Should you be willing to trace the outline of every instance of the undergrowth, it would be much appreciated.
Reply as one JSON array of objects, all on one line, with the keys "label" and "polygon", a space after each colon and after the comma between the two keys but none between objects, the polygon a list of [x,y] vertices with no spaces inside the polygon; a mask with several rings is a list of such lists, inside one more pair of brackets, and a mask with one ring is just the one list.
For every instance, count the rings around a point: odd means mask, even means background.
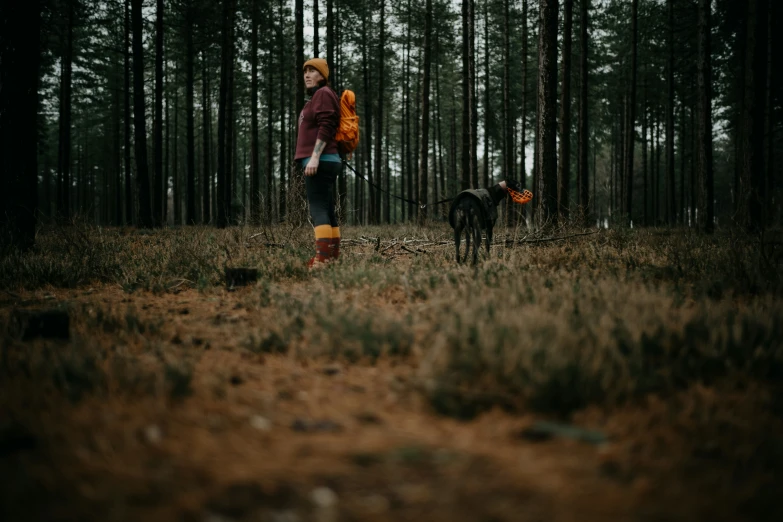
[{"label": "undergrowth", "polygon": [[[252,311],[268,310],[278,319],[238,332],[238,348],[253,353],[277,353],[302,358],[329,358],[370,365],[382,357],[405,358],[416,368],[412,385],[441,413],[467,419],[496,405],[513,411],[537,410],[565,416],[589,405],[616,406],[653,394],[670,395],[691,385],[753,379],[779,384],[783,377],[783,249],[776,234],[755,237],[728,230],[709,236],[678,230],[613,230],[581,235],[582,231],[560,231],[555,238],[529,233],[496,231],[496,245],[477,267],[455,265],[449,229],[441,224],[423,230],[412,226],[345,228],[341,260],[311,274],[304,265],[314,248],[310,230],[304,227],[214,229],[197,227],[145,231],[77,226],[43,228],[32,251],[8,253],[0,262],[0,287],[9,292],[103,284],[117,285],[126,291],[178,292],[190,287],[206,293],[224,292],[225,267],[257,267],[259,281],[241,295],[245,307]],[[6,333],[3,342],[2,376],[38,379],[74,400],[87,393],[157,394],[181,398],[190,392],[194,355],[155,335],[156,324],[137,320],[132,309],[75,309],[76,333],[66,345],[55,349],[45,343],[29,349]],[[524,236],[528,243],[512,244]]]}]

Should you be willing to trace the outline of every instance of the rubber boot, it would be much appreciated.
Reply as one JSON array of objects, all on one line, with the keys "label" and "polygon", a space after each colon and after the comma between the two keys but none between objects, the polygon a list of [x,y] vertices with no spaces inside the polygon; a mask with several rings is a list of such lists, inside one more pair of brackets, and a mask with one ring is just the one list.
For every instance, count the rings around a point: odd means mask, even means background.
[{"label": "rubber boot", "polygon": [[331,238],[330,243],[330,254],[331,258],[335,260],[339,259],[340,251],[340,244],[341,240],[340,236],[335,238]]}]

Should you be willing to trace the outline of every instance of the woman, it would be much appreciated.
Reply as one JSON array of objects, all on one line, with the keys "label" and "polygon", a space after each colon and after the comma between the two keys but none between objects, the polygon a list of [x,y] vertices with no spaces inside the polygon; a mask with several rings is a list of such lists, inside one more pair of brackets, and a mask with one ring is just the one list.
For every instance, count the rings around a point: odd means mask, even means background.
[{"label": "woman", "polygon": [[307,198],[314,227],[316,246],[316,255],[308,261],[308,267],[312,268],[339,257],[340,233],[334,206],[334,183],[342,167],[335,137],[340,122],[339,102],[337,96],[328,84],[329,70],[326,60],[315,58],[304,63],[303,70],[305,84],[310,98],[300,113],[298,125],[298,133],[295,160],[304,172]]}]

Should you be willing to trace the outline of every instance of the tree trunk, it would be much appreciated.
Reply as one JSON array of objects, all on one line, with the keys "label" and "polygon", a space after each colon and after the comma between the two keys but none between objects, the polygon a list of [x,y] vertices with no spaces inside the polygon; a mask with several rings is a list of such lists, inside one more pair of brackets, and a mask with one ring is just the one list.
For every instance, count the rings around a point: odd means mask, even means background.
[{"label": "tree trunk", "polygon": [[465,190],[471,187],[471,175],[475,159],[472,155],[472,146],[473,140],[471,134],[473,128],[472,115],[472,105],[473,87],[471,83],[471,65],[470,56],[472,32],[471,33],[470,6],[472,0],[462,0],[462,153],[461,164],[462,178],[461,189]]},{"label": "tree trunk", "polygon": [[164,23],[163,21],[164,13],[163,0],[156,0],[156,25],[155,48],[155,83],[153,137],[154,165],[153,198],[153,226],[159,227],[163,225],[164,183],[163,174],[163,56]]},{"label": "tree trunk", "polygon": [[538,130],[539,149],[537,170],[538,184],[537,191],[538,211],[538,222],[541,227],[551,220],[552,225],[557,224],[557,157],[556,134],[557,64],[558,0],[541,0],[540,7],[539,57],[538,102],[539,111]]},{"label": "tree trunk", "polygon": [[272,224],[273,212],[273,199],[274,195],[273,184],[273,171],[274,167],[273,162],[274,153],[273,134],[273,96],[274,92],[273,85],[273,59],[274,41],[270,36],[268,40],[267,59],[267,119],[266,124],[267,128],[266,163],[266,176],[265,199],[263,223],[267,225]]},{"label": "tree trunk", "polygon": [[[319,50],[319,4],[318,0],[313,0],[313,57],[320,57]],[[331,66],[331,62],[327,62],[330,66]]]},{"label": "tree trunk", "polygon": [[185,81],[186,129],[186,195],[185,224],[192,225],[197,224],[196,211],[196,187],[195,166],[194,89],[194,66],[195,54],[193,38],[194,13],[193,0],[189,0],[185,8],[186,31],[185,38],[186,42],[185,65]]},{"label": "tree trunk", "polygon": [[384,199],[384,221],[387,225],[391,223],[391,212],[390,195],[392,191],[391,182],[390,159],[390,144],[391,140],[390,127],[390,122],[391,118],[386,118],[385,145],[385,161],[384,168],[386,193]]},{"label": "tree trunk", "polygon": [[229,51],[228,76],[226,99],[226,146],[225,159],[226,163],[225,172],[226,172],[224,197],[227,216],[227,225],[236,224],[237,213],[234,206],[236,194],[237,180],[236,155],[237,147],[236,132],[235,109],[235,30],[236,0],[232,0],[233,4],[230,15],[229,32]]},{"label": "tree trunk", "polygon": [[211,144],[211,101],[209,93],[209,71],[207,67],[207,55],[206,50],[202,50],[202,89],[203,151],[202,201],[202,223],[207,224],[211,221],[211,211],[210,190],[213,171],[212,173],[210,156]]},{"label": "tree trunk", "polygon": [[[284,5],[283,0],[280,0],[279,7],[279,21],[277,37],[279,53],[280,89],[280,122],[281,134],[279,195],[278,206],[278,218],[280,221],[284,220],[287,212],[286,203],[287,195],[286,191],[287,185],[287,176],[290,163],[287,156],[286,109],[285,97],[288,90],[286,86],[286,63],[285,56],[283,28],[285,24],[284,15]],[[296,85],[299,92],[304,93],[303,76],[300,71],[296,71],[297,75]],[[300,95],[298,93],[295,98],[298,100]]]},{"label": "tree trunk", "polygon": [[[171,101],[170,96],[171,86],[164,88],[165,108],[165,117],[166,123],[165,130],[164,143],[165,157],[163,162],[164,168],[164,188],[163,192],[164,196],[163,214],[162,219],[163,223],[167,223],[168,211],[168,185],[170,177],[170,162],[171,158],[170,149],[171,111]],[[168,79],[168,64],[164,61],[164,76]],[[174,82],[176,90],[176,77]]]},{"label": "tree trunk", "polygon": [[40,54],[41,6],[39,1],[30,0],[23,2],[9,2],[0,9],[0,27],[4,28],[0,35],[0,125],[0,177],[3,181],[3,190],[0,196],[0,228],[6,236],[2,240],[22,249],[28,249],[34,245],[38,202],[37,186],[38,172],[38,95]]},{"label": "tree trunk", "polygon": [[371,72],[371,66],[369,62],[368,49],[369,45],[368,26],[368,8],[366,4],[362,10],[361,31],[362,66],[365,107],[364,119],[365,121],[365,131],[363,134],[363,139],[365,143],[365,165],[366,175],[369,182],[368,190],[369,194],[368,211],[368,221],[373,224],[375,223],[375,193],[372,157],[373,109],[370,78]]},{"label": "tree trunk", "polygon": [[[120,76],[122,76],[119,62],[116,62],[115,69],[114,92],[113,96],[114,100],[113,137],[114,199],[114,216],[111,224],[119,227],[122,223],[123,218],[122,207],[122,151],[121,132],[122,110]],[[49,172],[47,167],[46,174],[47,178],[46,185],[46,215],[49,215],[49,202],[48,193],[49,189],[48,178]]]},{"label": "tree trunk", "polygon": [[764,207],[766,203],[764,167],[764,122],[766,110],[767,34],[768,0],[748,0],[747,36],[745,67],[745,91],[743,121],[743,149],[744,154],[741,181],[742,207],[740,216],[743,225],[753,231],[762,229],[765,225]]},{"label": "tree trunk", "polygon": [[136,165],[138,176],[139,210],[139,225],[143,228],[149,228],[153,226],[153,220],[150,193],[150,184],[148,168],[144,84],[142,0],[131,0],[131,20],[133,35],[133,68],[134,90],[134,125]]},{"label": "tree trunk", "polygon": [[471,143],[471,183],[473,187],[478,187],[478,163],[477,159],[478,141],[478,103],[476,73],[475,40],[475,0],[470,0],[469,7],[469,30],[470,34],[469,43],[469,78],[471,97],[470,96],[471,108],[471,129],[470,133]]},{"label": "tree trunk", "polygon": [[526,151],[527,125],[527,112],[529,104],[528,99],[528,63],[529,59],[528,40],[529,36],[528,32],[528,0],[523,0],[522,7],[522,91],[522,101],[521,105],[522,109],[520,150],[521,154],[521,160],[520,181],[523,186],[527,185]]},{"label": "tree trunk", "polygon": [[775,100],[775,67],[773,54],[775,49],[774,45],[775,11],[772,0],[768,0],[767,13],[767,64],[766,77],[767,81],[766,90],[765,138],[766,145],[766,163],[765,168],[766,178],[764,182],[764,192],[766,196],[765,209],[765,220],[767,224],[772,224],[775,220],[776,201],[775,178],[774,172],[776,115],[774,106]]},{"label": "tree trunk", "polygon": [[560,218],[567,219],[569,214],[570,174],[570,142],[571,112],[571,59],[572,37],[573,0],[564,0],[564,23],[563,46],[560,114],[560,146],[558,168],[559,189],[558,194],[558,210]]},{"label": "tree trunk", "polygon": [[[411,0],[408,0],[407,10],[408,16],[408,22],[406,25],[406,52],[404,82],[404,90],[405,102],[403,111],[404,113],[404,124],[406,129],[404,162],[405,166],[406,189],[406,198],[413,199],[414,195],[413,188],[413,182],[414,178],[413,169],[411,143],[411,104],[410,100],[411,70],[410,63],[411,45],[412,19]],[[408,220],[412,220],[414,216],[414,205],[409,203],[404,205],[408,207],[406,214]]]},{"label": "tree trunk", "polygon": [[131,87],[130,44],[131,25],[130,22],[130,0],[125,0],[124,9],[124,80],[124,159],[125,181],[125,224],[129,225],[134,223],[133,195],[131,173],[131,105],[130,101],[131,93]]},{"label": "tree trunk", "polygon": [[175,71],[174,113],[173,123],[174,135],[173,159],[172,178],[172,198],[173,202],[172,209],[173,214],[172,219],[174,225],[182,225],[182,208],[180,175],[179,152],[179,90],[176,86],[179,75],[179,64],[176,64]]},{"label": "tree trunk", "polygon": [[580,48],[581,52],[580,63],[580,79],[579,124],[577,171],[580,209],[583,225],[587,226],[591,219],[589,212],[589,182],[588,151],[589,129],[588,86],[589,69],[588,24],[589,0],[580,0]]},{"label": "tree trunk", "polygon": [[[490,177],[489,170],[489,137],[491,106],[490,105],[490,85],[491,83],[489,61],[489,0],[484,0],[484,69],[485,73],[484,92],[484,141],[482,182],[480,186],[488,186]],[[504,118],[503,137],[505,141],[505,119],[507,115],[508,106],[509,82],[507,67],[510,58],[508,55],[506,43],[508,39],[509,28],[507,24],[506,7],[509,0],[504,0],[504,24],[503,31],[504,35],[503,56],[503,114]]]},{"label": "tree trunk", "polygon": [[436,115],[435,119],[436,125],[437,147],[437,160],[439,164],[440,178],[440,192],[442,198],[446,193],[446,173],[444,169],[443,154],[443,140],[441,120],[442,116],[441,106],[440,75],[440,37],[436,28],[435,39],[435,50],[436,62],[435,67]]},{"label": "tree trunk", "polygon": [[628,125],[626,130],[627,134],[627,149],[625,153],[625,195],[626,199],[625,206],[625,215],[626,225],[630,225],[633,220],[633,192],[634,170],[635,131],[636,113],[637,78],[638,30],[638,0],[632,0],[632,45],[630,90],[628,108]]},{"label": "tree trunk", "polygon": [[647,110],[647,70],[645,66],[645,70],[643,75],[642,112],[642,161],[643,183],[643,205],[642,222],[643,226],[649,226],[648,215],[648,157],[647,153],[648,149],[647,134],[648,125]]},{"label": "tree trunk", "polygon": [[677,222],[683,226],[687,225],[685,218],[685,214],[687,205],[685,185],[686,157],[685,151],[687,150],[686,143],[687,136],[686,129],[686,109],[684,100],[681,100],[680,109],[680,116],[679,120],[680,124],[680,184],[680,203],[677,207],[678,213],[678,217]]},{"label": "tree trunk", "polygon": [[250,89],[251,101],[251,141],[250,152],[251,156],[250,163],[250,199],[251,223],[257,225],[260,220],[260,189],[259,182],[260,178],[259,169],[259,139],[258,116],[258,91],[259,87],[258,78],[258,2],[253,2],[251,10],[251,83]]},{"label": "tree trunk", "polygon": [[74,12],[73,0],[68,0],[65,5],[66,12],[66,30],[64,35],[63,52],[61,67],[61,97],[60,101],[58,171],[58,213],[62,219],[68,220],[71,216],[71,147],[72,92],[73,58],[73,38]]},{"label": "tree trunk", "polygon": [[[326,48],[327,56],[327,62],[332,70],[330,73],[331,77],[334,73],[335,66],[334,55],[334,42],[335,38],[333,6],[334,0],[326,0],[327,20]],[[337,84],[333,83],[336,89]]]},{"label": "tree trunk", "polygon": [[231,30],[232,12],[234,8],[234,0],[223,0],[223,20],[221,60],[221,71],[218,114],[218,157],[217,190],[215,197],[217,201],[217,226],[222,229],[228,226],[230,218],[230,199],[227,203],[229,176],[230,157],[227,153],[230,140],[227,136],[228,127],[227,123],[228,115],[230,63],[232,54],[231,47]]},{"label": "tree trunk", "polygon": [[[378,185],[383,185],[380,181],[382,178],[382,150],[383,118],[385,79],[384,81],[385,63],[384,57],[386,40],[385,37],[385,0],[381,0],[379,23],[380,27],[380,36],[377,54],[378,60],[377,66],[378,90],[377,110],[375,139],[375,163],[374,172],[377,173]],[[373,206],[375,210],[374,223],[380,223],[381,219],[381,191],[376,190]]]},{"label": "tree trunk", "polygon": [[423,80],[421,102],[421,111],[422,119],[420,135],[421,136],[419,160],[419,179],[418,192],[419,210],[418,221],[421,226],[427,221],[428,187],[428,162],[430,115],[429,101],[430,91],[431,45],[432,19],[432,0],[426,0],[423,42],[424,63],[423,70]]},{"label": "tree trunk", "polygon": [[[304,106],[305,85],[302,70],[304,62],[304,27],[303,0],[295,0],[295,69],[296,76],[295,113],[298,117]],[[298,126],[295,132],[298,135]]]},{"label": "tree trunk", "polygon": [[666,123],[666,127],[665,131],[666,135],[666,179],[665,218],[668,225],[671,226],[675,223],[675,196],[674,187],[675,183],[674,162],[674,45],[674,8],[673,4],[674,0],[667,0],[668,14],[667,39],[668,51],[667,68],[666,66],[667,82]]}]

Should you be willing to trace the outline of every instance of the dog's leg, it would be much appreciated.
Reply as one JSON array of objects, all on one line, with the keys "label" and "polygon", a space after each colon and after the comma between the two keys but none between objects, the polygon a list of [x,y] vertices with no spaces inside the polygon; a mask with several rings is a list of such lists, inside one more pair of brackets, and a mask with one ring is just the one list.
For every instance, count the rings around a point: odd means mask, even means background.
[{"label": "dog's leg", "polygon": [[475,266],[478,262],[479,253],[481,246],[481,229],[478,218],[474,218],[473,230],[472,230],[474,237],[473,263]]},{"label": "dog's leg", "polygon": [[456,251],[456,260],[457,264],[460,264],[460,252],[461,234],[464,227],[464,220],[459,210],[457,213],[455,221],[454,236]]},{"label": "dog's leg", "polygon": [[463,262],[466,262],[470,254],[471,248],[472,224],[473,219],[472,216],[472,211],[468,211],[467,216],[467,231],[465,240],[466,242],[466,250]]},{"label": "dog's leg", "polygon": [[487,255],[489,259],[490,257],[490,249],[492,241],[493,229],[493,225],[494,224],[490,223],[487,229],[486,236],[486,243]]}]

